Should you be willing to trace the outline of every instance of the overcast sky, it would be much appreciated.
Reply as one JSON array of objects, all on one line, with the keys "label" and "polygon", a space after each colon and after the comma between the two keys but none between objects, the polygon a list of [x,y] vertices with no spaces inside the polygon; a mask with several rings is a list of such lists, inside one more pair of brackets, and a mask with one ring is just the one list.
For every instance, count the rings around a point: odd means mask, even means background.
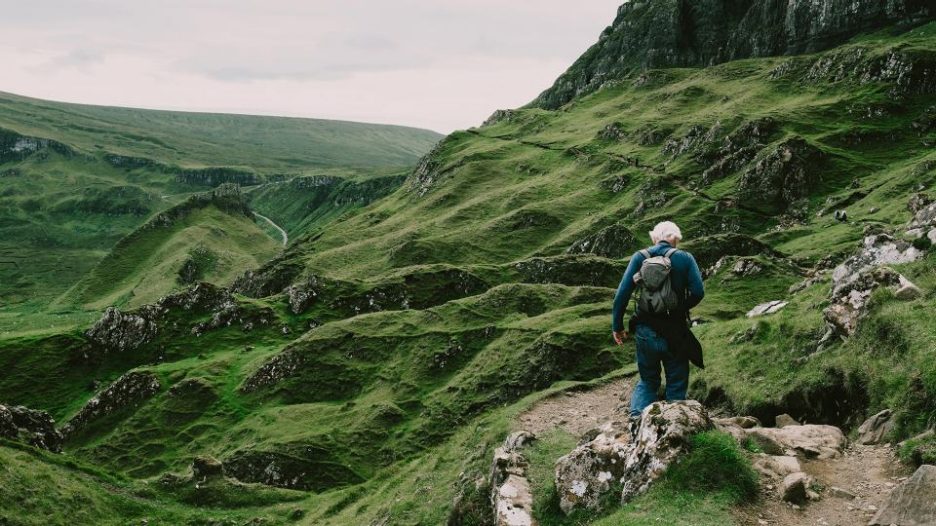
[{"label": "overcast sky", "polygon": [[219,0],[0,0],[0,90],[34,97],[73,102],[166,109],[316,117],[411,125],[446,132],[479,124],[495,109],[522,106],[544,89],[612,23],[619,0]]}]

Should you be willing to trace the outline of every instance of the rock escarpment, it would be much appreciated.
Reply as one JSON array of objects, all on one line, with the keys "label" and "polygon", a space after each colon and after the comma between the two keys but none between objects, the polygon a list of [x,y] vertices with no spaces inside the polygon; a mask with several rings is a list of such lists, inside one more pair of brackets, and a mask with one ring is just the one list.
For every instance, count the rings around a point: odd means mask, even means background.
[{"label": "rock escarpment", "polygon": [[607,83],[643,69],[674,67],[706,66],[736,59],[808,53],[831,48],[862,32],[897,24],[910,25],[931,19],[936,15],[931,1],[923,0],[794,0],[780,2],[770,0],[634,0],[621,5],[614,23],[602,33],[598,42],[573,64],[555,83],[531,104],[536,107],[555,110],[578,96],[595,91]]},{"label": "rock escarpment", "polygon": [[0,405],[0,437],[29,444],[40,448],[55,452],[61,451],[62,441],[62,435],[55,428],[55,423],[48,413],[19,406],[10,406]]},{"label": "rock escarpment", "polygon": [[161,388],[160,382],[154,374],[147,372],[133,372],[124,374],[104,390],[93,397],[62,427],[62,432],[66,437],[78,434],[100,419],[104,418],[136,405],[158,393]]}]

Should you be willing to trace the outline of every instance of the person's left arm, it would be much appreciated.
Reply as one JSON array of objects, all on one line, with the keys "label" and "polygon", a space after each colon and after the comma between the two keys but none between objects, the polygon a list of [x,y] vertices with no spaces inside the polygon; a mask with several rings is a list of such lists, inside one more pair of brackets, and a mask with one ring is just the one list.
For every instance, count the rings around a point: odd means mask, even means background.
[{"label": "person's left arm", "polygon": [[685,253],[688,260],[688,283],[687,281],[688,296],[686,306],[687,310],[693,308],[701,302],[705,295],[703,282],[701,272],[695,259],[691,254]]},{"label": "person's left arm", "polygon": [[628,337],[624,330],[623,318],[634,288],[634,276],[638,272],[642,258],[639,254],[634,254],[620,283],[614,299],[612,313],[612,329],[616,343],[621,344],[620,339]]}]

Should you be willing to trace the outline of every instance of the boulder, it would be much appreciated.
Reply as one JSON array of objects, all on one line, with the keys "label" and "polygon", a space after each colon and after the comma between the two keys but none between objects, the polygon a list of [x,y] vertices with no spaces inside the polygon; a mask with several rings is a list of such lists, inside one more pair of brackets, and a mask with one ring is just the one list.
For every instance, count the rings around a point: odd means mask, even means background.
[{"label": "boulder", "polygon": [[858,429],[858,436],[855,442],[865,445],[872,445],[882,443],[894,428],[893,413],[890,409],[886,409],[874,415],[866,420]]},{"label": "boulder", "polygon": [[[905,277],[887,267],[863,267],[855,273],[848,273],[856,267],[843,264],[838,267],[833,276],[832,304],[822,312],[834,332],[846,336],[852,335],[857,328],[859,322],[866,312],[868,303],[873,292],[881,286],[891,287],[900,299],[913,299],[923,292]],[[917,253],[915,248],[910,247],[905,254]]]},{"label": "boulder", "polygon": [[[914,216],[909,224],[907,233],[914,237],[920,237],[927,236],[932,240],[936,231],[936,202],[930,202],[924,205],[919,204],[923,202],[918,200],[916,204],[911,200],[909,207],[915,212]],[[915,206],[919,207],[914,211]]]},{"label": "boulder", "polygon": [[92,397],[62,428],[63,435],[67,437],[73,436],[90,426],[93,422],[139,404],[159,392],[161,385],[155,374],[148,372],[131,371],[123,375],[101,392]]},{"label": "boulder", "polygon": [[791,474],[802,471],[799,461],[795,456],[777,455],[770,455],[762,453],[754,456],[752,460],[752,467],[765,477],[781,479]]},{"label": "boulder", "polygon": [[223,476],[223,463],[211,456],[201,456],[193,459],[192,466],[193,478],[197,480],[202,480],[219,477]]},{"label": "boulder", "polygon": [[936,524],[936,466],[930,465],[922,465],[912,476],[893,491],[885,504],[870,522],[868,526],[886,526],[890,525],[905,526],[926,526]]},{"label": "boulder", "polygon": [[555,483],[560,499],[560,507],[567,514],[578,508],[597,509],[602,495],[609,491],[613,482],[622,484],[621,500],[626,503],[643,492],[690,449],[692,435],[714,428],[713,424],[702,405],[694,401],[657,402],[647,407],[642,414],[635,440],[631,443],[627,426],[619,422],[608,423],[594,439],[581,445],[557,462]]},{"label": "boulder", "polygon": [[491,500],[496,526],[536,526],[537,522],[532,517],[533,496],[527,474],[528,463],[522,452],[523,448],[536,438],[525,430],[509,435],[503,445],[495,451],[491,475]]},{"label": "boulder", "polygon": [[781,310],[788,305],[788,302],[780,300],[776,300],[758,305],[748,312],[746,316],[750,318],[758,317],[773,314]]},{"label": "boulder", "polygon": [[784,501],[796,504],[802,504],[806,502],[811,480],[809,476],[802,472],[796,472],[785,476],[779,487],[781,497]]},{"label": "boulder", "polygon": [[838,457],[847,444],[847,440],[841,430],[837,427],[825,425],[793,425],[780,428],[751,428],[744,432],[768,453],[773,454],[778,451],[791,456],[804,456],[808,458],[817,457],[821,459],[825,459]]},{"label": "boulder", "polygon": [[833,296],[841,296],[843,290],[854,289],[853,283],[861,277],[863,273],[875,267],[913,262],[921,258],[923,253],[905,241],[898,240],[887,234],[878,234],[865,237],[861,248],[856,254],[847,259],[833,270]]},{"label": "boulder", "polygon": [[63,440],[62,436],[55,428],[55,422],[47,412],[29,409],[21,406],[10,406],[0,405],[0,437],[27,444],[54,452],[60,452]]},{"label": "boulder", "polygon": [[789,426],[797,426],[802,425],[788,414],[782,414],[775,417],[775,423],[776,427],[781,428]]}]

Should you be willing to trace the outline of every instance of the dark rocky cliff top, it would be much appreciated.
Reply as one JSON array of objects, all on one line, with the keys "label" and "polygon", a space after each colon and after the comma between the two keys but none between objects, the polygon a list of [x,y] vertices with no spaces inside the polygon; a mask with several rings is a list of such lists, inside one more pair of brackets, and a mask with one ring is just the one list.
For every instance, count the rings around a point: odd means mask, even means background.
[{"label": "dark rocky cliff top", "polygon": [[578,96],[595,91],[608,81],[622,78],[633,72],[652,68],[705,66],[737,59],[816,52],[840,44],[859,33],[891,26],[911,26],[935,18],[936,0],[633,0],[622,5],[613,24],[604,31],[597,42],[581,57],[547,90],[530,104],[535,107],[556,109]]}]

